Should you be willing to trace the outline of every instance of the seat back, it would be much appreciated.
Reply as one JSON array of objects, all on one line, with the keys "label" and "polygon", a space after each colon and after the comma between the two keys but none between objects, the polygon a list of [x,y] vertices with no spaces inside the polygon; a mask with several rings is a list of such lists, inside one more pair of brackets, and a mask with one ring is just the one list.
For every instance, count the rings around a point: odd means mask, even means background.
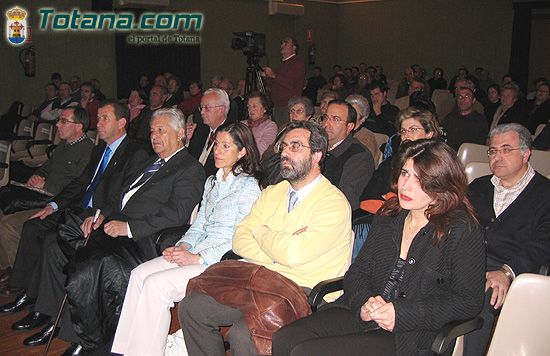
[{"label": "seat back", "polygon": [[0,164],[1,162],[0,169],[0,187],[7,185],[9,182],[9,167],[11,148],[11,143],[8,141],[0,141]]},{"label": "seat back", "polygon": [[400,81],[398,80],[394,80],[391,79],[387,80],[388,91],[387,94],[387,99],[392,101],[393,102],[395,98],[399,84]]},{"label": "seat back", "polygon": [[19,122],[16,128],[16,135],[20,138],[13,140],[12,145],[12,152],[26,151],[26,143],[33,138],[33,132],[34,122],[30,119],[24,119]]},{"label": "seat back", "polygon": [[538,125],[535,131],[534,135],[535,139],[543,130],[546,126],[548,124],[542,124]]},{"label": "seat back", "polygon": [[[377,149],[381,149],[380,148],[382,145],[387,143],[389,138],[388,135],[387,135],[380,133],[374,133],[373,131],[374,138],[375,136],[375,141]],[[382,162],[383,158],[383,154],[379,154],[379,158],[377,162],[373,162],[375,163],[375,167],[376,169],[381,162]]]},{"label": "seat back", "polygon": [[[52,141],[54,136],[55,126],[53,122],[42,122],[37,125],[35,133],[34,140],[39,141]],[[49,146],[45,144],[43,145],[35,145],[30,148],[30,153],[32,157],[36,157],[46,155],[46,148]]]},{"label": "seat back", "polygon": [[550,151],[532,150],[530,160],[531,165],[536,171],[545,176],[550,175]]},{"label": "seat back", "polygon": [[487,154],[488,146],[470,143],[464,143],[459,147],[458,154],[458,158],[465,167],[469,162],[483,162],[488,163],[489,159]]},{"label": "seat back", "polygon": [[435,106],[438,119],[441,121],[450,113],[455,105],[455,100],[449,90],[443,89],[437,89],[433,91],[431,99]]},{"label": "seat back", "polygon": [[492,174],[488,163],[484,162],[469,162],[465,167],[465,172],[468,180],[468,184],[470,183],[477,178],[487,175]]},{"label": "seat back", "polygon": [[527,355],[531,356],[548,355],[550,350],[550,339],[548,335],[547,322],[550,318],[550,304],[547,299],[550,294],[550,277],[533,274],[521,274],[512,283],[499,316],[487,356],[506,355]]}]

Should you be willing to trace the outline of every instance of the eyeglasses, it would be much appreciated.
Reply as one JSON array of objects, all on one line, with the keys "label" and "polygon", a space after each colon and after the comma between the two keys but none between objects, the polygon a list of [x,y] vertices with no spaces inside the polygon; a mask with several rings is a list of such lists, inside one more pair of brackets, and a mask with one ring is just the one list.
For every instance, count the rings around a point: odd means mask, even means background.
[{"label": "eyeglasses", "polygon": [[294,141],[289,143],[284,142],[280,142],[276,147],[276,151],[277,153],[281,153],[287,148],[292,152],[296,152],[301,151],[302,148],[312,148],[309,146],[307,146],[298,141]]},{"label": "eyeglasses", "polygon": [[69,120],[65,118],[58,118],[56,121],[56,123],[61,123],[63,125],[67,125],[65,124],[71,123],[76,124],[77,122]]},{"label": "eyeglasses", "polygon": [[520,148],[516,148],[506,147],[504,148],[498,149],[492,148],[488,150],[487,149],[487,154],[489,157],[493,157],[496,156],[497,153],[500,153],[502,155],[507,155],[516,150],[520,150]]},{"label": "eyeglasses", "polygon": [[298,114],[300,115],[304,113],[305,111],[302,109],[291,109],[288,111],[292,114]]},{"label": "eyeglasses", "polygon": [[213,109],[213,108],[222,107],[224,106],[222,105],[216,105],[214,106],[199,106],[199,110],[202,111],[202,110],[209,111]]},{"label": "eyeglasses", "polygon": [[337,124],[342,122],[345,121],[341,118],[337,116],[330,116],[326,114],[322,116],[322,121],[329,121]]},{"label": "eyeglasses", "polygon": [[397,132],[401,135],[404,135],[408,133],[413,134],[413,135],[420,131],[420,130],[424,130],[424,128],[412,126],[408,129],[404,129],[404,128],[401,129]]}]

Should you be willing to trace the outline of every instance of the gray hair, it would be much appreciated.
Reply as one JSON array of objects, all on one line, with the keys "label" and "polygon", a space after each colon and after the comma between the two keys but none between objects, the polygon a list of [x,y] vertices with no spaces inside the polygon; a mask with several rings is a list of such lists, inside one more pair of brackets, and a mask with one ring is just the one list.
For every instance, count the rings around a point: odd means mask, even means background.
[{"label": "gray hair", "polygon": [[361,95],[353,94],[355,95],[350,95],[344,100],[348,103],[352,105],[354,104],[358,106],[359,107],[358,116],[361,118],[368,117],[370,113],[370,108],[368,100],[363,96]]},{"label": "gray hair", "polygon": [[183,142],[186,142],[186,128],[185,117],[181,110],[174,108],[162,108],[153,112],[151,117],[151,121],[158,117],[163,116],[167,116],[170,120],[170,124],[173,129],[177,132],[181,129],[183,130],[183,139],[182,137]]},{"label": "gray hair", "polygon": [[218,101],[217,103],[218,105],[222,105],[225,109],[225,114],[226,116],[228,112],[230,107],[230,102],[229,97],[226,91],[222,89],[218,88],[211,88],[206,90],[203,94],[203,96],[204,96],[211,93],[216,93],[218,97]]},{"label": "gray hair", "polygon": [[515,132],[519,134],[520,147],[519,147],[522,153],[526,153],[528,149],[531,150],[533,141],[531,134],[528,129],[521,125],[516,123],[510,123],[498,125],[492,129],[489,133],[490,142],[495,135],[502,134],[508,132]]},{"label": "gray hair", "polygon": [[314,113],[314,108],[312,102],[308,97],[300,96],[296,96],[290,98],[287,105],[289,110],[295,105],[300,104],[304,105],[306,115],[311,117]]},{"label": "gray hair", "polygon": [[285,135],[292,130],[297,129],[305,129],[310,132],[309,143],[310,148],[311,152],[322,152],[322,157],[321,162],[325,157],[328,150],[328,136],[324,128],[315,122],[306,120],[307,121],[300,121],[292,122],[287,125],[285,129]]}]

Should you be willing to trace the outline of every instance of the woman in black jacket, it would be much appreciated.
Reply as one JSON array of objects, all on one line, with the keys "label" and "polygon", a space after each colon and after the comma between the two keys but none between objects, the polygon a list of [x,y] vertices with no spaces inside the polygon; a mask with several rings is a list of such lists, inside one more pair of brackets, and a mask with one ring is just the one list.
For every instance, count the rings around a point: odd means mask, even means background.
[{"label": "woman in black jacket", "polygon": [[386,202],[375,219],[369,238],[344,278],[344,294],[336,301],[317,313],[288,325],[275,334],[273,341],[273,355],[431,355],[430,347],[439,329],[449,321],[471,318],[478,314],[483,304],[485,277],[485,252],[482,231],[474,217],[467,195],[467,180],[454,151],[440,140],[419,140],[402,144],[392,170],[392,189],[398,195]]}]

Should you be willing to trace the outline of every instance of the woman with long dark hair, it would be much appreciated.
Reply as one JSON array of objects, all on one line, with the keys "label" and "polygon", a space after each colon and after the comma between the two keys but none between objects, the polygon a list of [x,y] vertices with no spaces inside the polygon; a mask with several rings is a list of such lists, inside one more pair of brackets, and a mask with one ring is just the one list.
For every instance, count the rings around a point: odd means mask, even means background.
[{"label": "woman with long dark hair", "polygon": [[231,250],[233,234],[236,226],[249,212],[260,193],[258,182],[260,173],[259,154],[251,130],[241,122],[220,127],[216,132],[213,151],[217,173],[207,179],[199,212],[196,220],[175,246],[165,249],[162,256],[141,264],[132,271],[113,345],[112,352],[128,355],[146,354],[151,355],[163,355],[170,324],[170,308],[184,297],[188,280],[200,274],[210,265],[219,261],[225,252]]},{"label": "woman with long dark hair", "polygon": [[368,240],[344,277],[344,294],[336,301],[320,311],[286,326],[276,333],[273,340],[273,355],[416,355],[431,354],[430,348],[439,329],[449,321],[471,318],[478,314],[483,304],[485,280],[485,253],[482,230],[474,217],[472,208],[467,196],[467,179],[454,151],[440,140],[423,139],[403,143],[393,164],[391,181],[393,190],[398,195],[387,201],[374,220]]}]

